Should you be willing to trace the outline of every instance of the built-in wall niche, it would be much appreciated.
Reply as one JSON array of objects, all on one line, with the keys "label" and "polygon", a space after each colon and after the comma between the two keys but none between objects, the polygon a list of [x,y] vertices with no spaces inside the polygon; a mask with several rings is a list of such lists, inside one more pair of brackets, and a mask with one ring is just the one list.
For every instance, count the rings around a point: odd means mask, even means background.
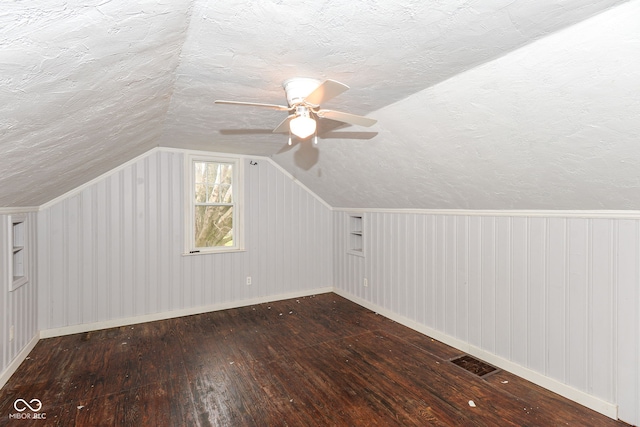
[{"label": "built-in wall niche", "polygon": [[27,252],[27,219],[26,215],[11,215],[8,222],[9,228],[9,253],[11,258],[8,263],[9,265],[9,291],[13,291],[28,282],[27,271],[27,265],[28,261]]},{"label": "built-in wall niche", "polygon": [[347,253],[364,257],[364,219],[363,214],[348,213],[348,232]]}]

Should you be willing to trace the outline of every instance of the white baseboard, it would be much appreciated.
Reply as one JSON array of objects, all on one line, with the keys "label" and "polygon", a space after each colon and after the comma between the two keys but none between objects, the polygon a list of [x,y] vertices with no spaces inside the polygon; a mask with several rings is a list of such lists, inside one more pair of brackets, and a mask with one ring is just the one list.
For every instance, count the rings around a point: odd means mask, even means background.
[{"label": "white baseboard", "polygon": [[138,316],[115,319],[105,321],[48,329],[40,331],[40,338],[48,338],[87,332],[149,322],[193,315],[265,303],[326,293],[334,291],[332,287],[326,287],[303,292],[294,292],[283,294],[253,298],[249,299],[184,309]]},{"label": "white baseboard", "polygon": [[340,289],[334,288],[333,292],[355,303],[430,337],[512,373],[542,387],[613,419],[618,419],[618,408],[616,404],[610,403],[537,372],[479,348],[468,343],[450,336],[400,315],[382,307],[376,305]]},{"label": "white baseboard", "polygon": [[0,375],[0,389],[5,385],[10,378],[15,372],[21,364],[28,356],[38,342],[40,338],[37,332],[30,341],[10,363],[7,367]]},{"label": "white baseboard", "polygon": [[302,292],[296,292],[262,297],[185,309],[139,316],[116,319],[106,321],[42,330],[34,335],[32,339],[10,363],[0,375],[0,389],[4,386],[20,365],[28,356],[40,339],[49,338],[110,328],[168,319],[247,306],[315,295],[318,295],[334,291],[332,287],[325,287]]},{"label": "white baseboard", "polygon": [[332,292],[337,294],[351,301],[421,333],[483,360],[495,366],[510,372],[582,405],[611,418],[617,419],[617,405],[605,401],[508,360],[488,352],[482,349],[433,329],[339,289],[330,287],[326,287],[300,293],[296,292],[271,296],[267,296],[225,303],[132,317],[111,320],[86,324],[43,330],[36,334],[33,338],[0,375],[0,388],[4,386],[9,379],[32,350],[40,339],[86,332],[110,328],[168,319],[265,303]]}]

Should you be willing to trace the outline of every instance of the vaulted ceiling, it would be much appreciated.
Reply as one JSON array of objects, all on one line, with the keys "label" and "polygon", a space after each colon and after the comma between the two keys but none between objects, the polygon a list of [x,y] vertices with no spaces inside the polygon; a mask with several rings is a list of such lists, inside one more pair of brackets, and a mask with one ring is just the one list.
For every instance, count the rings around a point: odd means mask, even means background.
[{"label": "vaulted ceiling", "polygon": [[[81,1],[43,0],[36,2],[8,1],[0,9],[0,207],[38,206],[157,146],[269,156],[334,207],[457,209],[585,209],[640,210],[640,0],[505,0],[327,1],[231,0]],[[377,118],[375,127],[339,126],[337,122],[324,121],[317,146],[309,140],[287,146],[287,136],[270,132],[287,114],[266,109],[213,104],[216,98],[277,104],[287,103],[281,82],[295,76],[337,80],[352,87],[323,107]]]}]

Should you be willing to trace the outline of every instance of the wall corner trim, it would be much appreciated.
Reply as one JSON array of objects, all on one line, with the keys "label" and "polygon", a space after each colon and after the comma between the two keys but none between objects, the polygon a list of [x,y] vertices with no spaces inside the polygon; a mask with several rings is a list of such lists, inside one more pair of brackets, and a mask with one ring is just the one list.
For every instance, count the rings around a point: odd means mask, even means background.
[{"label": "wall corner trim", "polygon": [[0,215],[9,214],[25,213],[36,212],[39,210],[39,207],[0,207]]},{"label": "wall corner trim", "polygon": [[334,207],[333,210],[339,212],[362,213],[416,214],[433,215],[458,216],[511,217],[565,218],[602,219],[640,219],[640,211],[636,210],[485,210],[463,209],[396,209],[374,208],[358,208]]},{"label": "wall corner trim", "polygon": [[20,352],[10,363],[4,371],[0,375],[0,390],[7,383],[10,378],[16,371],[21,364],[28,356],[40,339],[40,334],[36,333],[24,348]]},{"label": "wall corner trim", "polygon": [[334,210],[334,208],[318,195],[310,189],[289,172],[271,158],[269,157],[262,157],[270,163],[283,174],[289,178],[303,189],[310,194],[326,207],[326,208],[330,210]]}]

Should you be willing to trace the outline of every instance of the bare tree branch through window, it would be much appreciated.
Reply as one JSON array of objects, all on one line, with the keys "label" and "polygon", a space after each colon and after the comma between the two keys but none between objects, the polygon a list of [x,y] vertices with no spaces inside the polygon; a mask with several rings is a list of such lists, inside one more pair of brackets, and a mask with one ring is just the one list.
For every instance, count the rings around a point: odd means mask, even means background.
[{"label": "bare tree branch through window", "polygon": [[204,247],[234,246],[234,228],[233,169],[233,164],[218,162],[194,162],[195,184],[195,230],[195,247]]}]

